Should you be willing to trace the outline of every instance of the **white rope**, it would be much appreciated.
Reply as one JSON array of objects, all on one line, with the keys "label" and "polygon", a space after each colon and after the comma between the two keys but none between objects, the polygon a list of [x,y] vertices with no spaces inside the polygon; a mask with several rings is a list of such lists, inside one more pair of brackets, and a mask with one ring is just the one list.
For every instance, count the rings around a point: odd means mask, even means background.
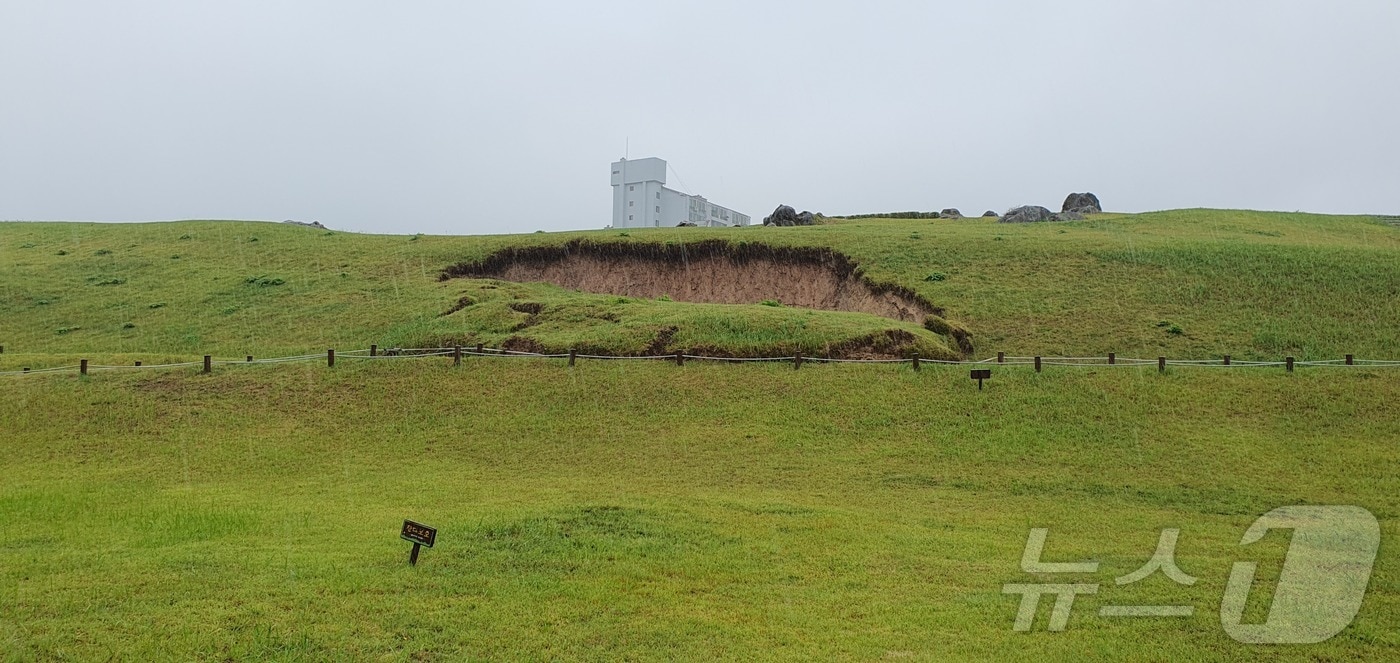
[{"label": "white rope", "polygon": [[655,355],[619,356],[576,354],[575,357],[580,358],[606,360],[673,360],[675,355]]},{"label": "white rope", "polygon": [[10,371],[0,372],[0,375],[22,375],[43,373],[58,372],[72,370],[77,370],[81,367],[78,365],[73,365],[69,366],[53,367],[48,368],[24,370]]},{"label": "white rope", "polygon": [[833,358],[811,357],[803,357],[803,362],[846,363],[912,363],[912,359],[847,359]]},{"label": "white rope", "polygon": [[[784,357],[757,357],[751,358],[723,357],[699,355],[687,355],[683,354],[682,358],[706,361],[721,361],[744,362],[775,362],[784,361],[789,362],[796,358],[792,356]],[[674,355],[667,356],[663,355],[658,358],[674,358]]]},{"label": "white rope", "polygon": [[168,368],[199,365],[203,362],[183,362],[181,363],[136,366],[132,365],[89,365],[88,371],[105,370],[139,369],[154,368]]}]

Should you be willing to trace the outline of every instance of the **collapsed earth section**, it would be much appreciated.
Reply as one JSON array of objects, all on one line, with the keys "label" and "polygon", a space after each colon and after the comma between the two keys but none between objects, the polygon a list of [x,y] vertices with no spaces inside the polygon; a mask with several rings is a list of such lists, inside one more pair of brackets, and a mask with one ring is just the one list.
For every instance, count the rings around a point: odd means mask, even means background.
[{"label": "collapsed earth section", "polygon": [[649,244],[574,240],[563,245],[505,248],[479,261],[459,263],[444,270],[440,278],[491,278],[523,283],[542,282],[584,292],[653,299],[664,296],[676,301],[725,304],[753,304],[772,302],[799,308],[864,313],[921,325],[936,333],[946,335],[964,354],[972,351],[969,333],[942,319],[943,310],[908,288],[896,284],[874,283],[863,276],[856,262],[841,253],[822,247],[780,247],[753,243],[712,240],[682,244]]}]

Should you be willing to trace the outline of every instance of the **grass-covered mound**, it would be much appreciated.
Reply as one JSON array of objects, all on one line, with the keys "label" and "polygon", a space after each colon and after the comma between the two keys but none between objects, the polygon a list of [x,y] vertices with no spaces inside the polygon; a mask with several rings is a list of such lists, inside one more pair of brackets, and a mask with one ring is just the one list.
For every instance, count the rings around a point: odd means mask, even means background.
[{"label": "grass-covered mound", "polygon": [[[466,237],[356,235],[283,224],[224,222],[133,224],[0,223],[0,341],[14,353],[164,352],[229,356],[294,354],[334,347],[411,346],[457,340],[563,349],[577,345],[626,354],[642,353],[662,339],[666,350],[707,349],[738,354],[823,354],[897,338],[892,352],[942,356],[963,351],[951,332],[864,313],[814,312],[762,301],[711,307],[657,298],[620,300],[541,285],[497,285],[503,297],[541,304],[545,313],[524,329],[483,287],[488,282],[438,278],[452,265],[484,260],[501,250],[561,246],[573,240],[658,246],[714,241],[835,250],[851,259],[868,282],[903,288],[938,307],[952,326],[968,332],[975,354],[1103,355],[1109,352],[1144,356],[1331,359],[1349,353],[1365,357],[1393,357],[1400,340],[1400,230],[1373,218],[1208,210],[1187,210],[1136,215],[1101,215],[1082,223],[998,224],[988,220],[874,219],[798,228],[692,228]],[[482,311],[448,314],[465,297],[486,305]]]}]

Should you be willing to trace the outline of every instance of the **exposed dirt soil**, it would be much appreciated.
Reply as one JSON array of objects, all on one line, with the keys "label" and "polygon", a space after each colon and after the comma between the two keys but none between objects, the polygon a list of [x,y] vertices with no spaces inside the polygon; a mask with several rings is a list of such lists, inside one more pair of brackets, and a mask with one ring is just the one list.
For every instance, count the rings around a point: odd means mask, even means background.
[{"label": "exposed dirt soil", "polygon": [[586,292],[649,298],[665,295],[677,301],[735,304],[756,304],[770,299],[789,306],[827,310],[861,312],[922,325],[929,315],[941,315],[943,311],[909,289],[897,285],[872,283],[861,276],[856,263],[843,254],[827,249],[808,247],[777,247],[712,240],[682,245],[599,243],[577,240],[562,246],[504,249],[479,262],[461,263],[444,270],[442,277],[494,278],[518,282],[545,282]]},{"label": "exposed dirt soil", "polygon": [[[943,319],[943,310],[908,288],[897,284],[873,282],[865,277],[854,260],[826,247],[783,247],[715,239],[683,244],[662,244],[574,240],[562,245],[502,249],[480,261],[460,263],[444,269],[439,278],[491,278],[517,282],[545,282],[578,291],[652,299],[665,295],[676,301],[731,304],[758,304],[770,299],[792,307],[865,313],[921,325],[938,334],[945,334],[964,355],[972,352],[971,336],[963,329]],[[860,339],[861,347],[839,348],[837,354],[888,353],[909,340],[892,337]]]},{"label": "exposed dirt soil", "polygon": [[475,304],[475,300],[470,297],[462,297],[453,306],[439,315],[439,317],[445,317]]}]

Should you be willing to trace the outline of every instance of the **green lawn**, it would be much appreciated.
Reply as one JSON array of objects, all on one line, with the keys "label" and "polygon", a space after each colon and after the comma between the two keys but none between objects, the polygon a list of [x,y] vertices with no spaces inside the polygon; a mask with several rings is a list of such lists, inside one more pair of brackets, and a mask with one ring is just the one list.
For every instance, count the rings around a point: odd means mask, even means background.
[{"label": "green lawn", "polygon": [[[504,247],[560,243],[578,237],[621,242],[682,242],[716,237],[781,245],[830,246],[854,258],[871,280],[910,287],[947,310],[947,317],[970,330],[979,358],[1001,351],[1022,355],[1128,355],[1203,358],[1228,354],[1240,359],[1331,359],[1349,353],[1372,358],[1395,358],[1400,344],[1400,230],[1371,218],[1207,210],[1187,210],[1136,215],[1102,215],[1080,223],[1000,224],[985,220],[865,220],[802,228],[691,228],[465,237],[355,235],[282,224],[239,222],[128,224],[0,223],[0,341],[10,352],[49,353],[178,352],[187,357],[298,354],[333,347],[420,346],[452,341],[500,343],[517,334],[556,351],[581,342],[609,352],[641,352],[664,328],[678,328],[667,350],[712,346],[759,354],[822,353],[826,346],[896,329],[916,335],[926,357],[948,353],[947,339],[912,325],[863,314],[838,315],[752,305],[711,307],[580,294],[542,285],[501,284],[494,291],[470,280],[437,281],[442,268]],[[513,299],[545,303],[547,313],[536,327],[514,332],[522,317],[504,306]],[[465,295],[480,306],[443,317]]]},{"label": "green lawn", "polygon": [[[1398,370],[1173,370],[1000,368],[983,393],[956,367],[791,366],[583,362],[571,370],[561,360],[413,359],[223,368],[206,377],[189,368],[174,372],[36,376],[8,382],[0,410],[7,451],[0,465],[0,648],[10,660],[285,660],[632,659],[1195,660],[1381,660],[1400,652],[1400,556],[1391,544],[1400,512]],[[1262,577],[1277,579],[1286,533],[1244,550],[1237,543],[1250,521],[1277,505],[1361,504],[1381,519],[1385,538],[1361,615],[1342,635],[1315,647],[1245,646],[1226,638],[1218,623],[1219,598],[1232,561],[1259,559]],[[1051,528],[1047,560],[1100,559],[1101,595],[1080,597],[1065,633],[1044,632],[1048,604],[1030,635],[1011,631],[1019,598],[1000,593],[1004,583],[1035,581],[1017,568],[1030,526]],[[1117,589],[1111,580],[1144,564],[1164,527],[1181,528],[1177,562],[1201,582],[1186,588],[1159,577]],[[1193,618],[1119,619],[1097,617],[1097,606],[1128,601],[1195,604]],[[396,529],[405,517],[438,526],[440,543],[412,569]],[[1268,607],[1260,597],[1248,614],[1261,622]]]},{"label": "green lawn", "polygon": [[[1400,515],[1400,367],[1208,368],[1001,366],[981,393],[963,366],[723,363],[479,358],[343,359],[332,369],[319,359],[302,363],[108,371],[0,377],[0,660],[1254,660],[1367,661],[1400,659],[1400,555],[1393,544]],[[854,258],[871,281],[916,289],[972,333],[976,354],[1233,358],[1400,359],[1400,230],[1369,218],[1186,209],[1055,224],[1005,225],[982,220],[858,220],[807,228],[678,229],[476,237],[370,236],[248,221],[121,224],[0,223],[0,371],[77,363],[126,364],[322,353],[327,349],[530,341],[543,348],[631,353],[675,350],[714,347],[739,355],[822,351],[874,335],[904,333],[926,358],[952,354],[943,335],[876,316],[760,305],[694,304],[572,292],[554,286],[437,278],[446,266],[506,247],[569,241],[676,242],[715,237],[792,246],[830,246]],[[1381,521],[1382,544],[1359,617],[1337,637],[1313,646],[1247,646],[1228,638],[1219,623],[1222,591],[1235,561],[1260,563],[1245,621],[1264,622],[1290,538],[1282,529],[1245,548],[1239,541],[1255,518],[1281,505],[1362,505]],[[1030,634],[1012,631],[1020,597],[1002,593],[1005,583],[1100,582],[1099,594],[1078,597],[1066,631],[1047,633],[1048,596]],[[1164,528],[1180,528],[1176,562],[1199,582],[1183,587],[1159,575],[1120,588],[1113,580],[1143,566]],[[1093,577],[1031,576],[1018,568],[1030,528],[1050,528],[1044,560],[1101,562]],[[406,517],[439,527],[439,543],[412,569],[397,529]],[[1186,618],[1100,618],[1101,605],[1193,605]],[[541,303],[538,316],[511,305]]]}]

